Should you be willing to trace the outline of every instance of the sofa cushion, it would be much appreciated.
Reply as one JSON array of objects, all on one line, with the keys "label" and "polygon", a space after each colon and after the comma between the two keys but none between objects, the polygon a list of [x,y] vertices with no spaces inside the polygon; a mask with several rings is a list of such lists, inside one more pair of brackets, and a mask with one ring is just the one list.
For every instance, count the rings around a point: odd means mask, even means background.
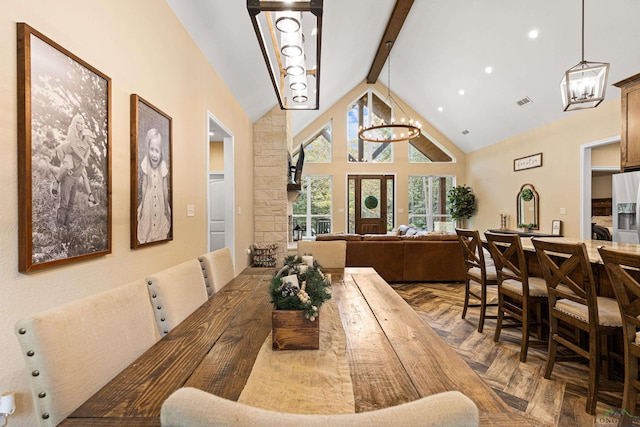
[{"label": "sofa cushion", "polygon": [[417,228],[409,227],[404,234],[406,236],[413,236],[417,234],[421,230],[415,229]]},{"label": "sofa cushion", "polygon": [[364,241],[401,241],[402,237],[396,235],[374,234],[367,234],[362,237],[363,242]]},{"label": "sofa cushion", "polygon": [[417,241],[457,241],[458,239],[456,234],[447,233],[431,232],[433,233],[419,234],[408,236],[402,236],[402,238],[406,240]]},{"label": "sofa cushion", "polygon": [[316,240],[319,241],[345,240],[348,241],[358,241],[362,240],[362,236],[358,234],[351,234],[341,233],[339,234],[330,233],[326,234],[320,234],[316,235]]}]

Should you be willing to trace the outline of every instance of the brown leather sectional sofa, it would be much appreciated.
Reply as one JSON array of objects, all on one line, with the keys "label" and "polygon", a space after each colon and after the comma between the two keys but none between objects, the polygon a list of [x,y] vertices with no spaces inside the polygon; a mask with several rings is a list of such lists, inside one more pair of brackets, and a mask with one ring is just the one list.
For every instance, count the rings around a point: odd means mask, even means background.
[{"label": "brown leather sectional sofa", "polygon": [[435,282],[464,281],[465,273],[465,267],[456,234],[447,234],[433,233],[420,235],[368,235],[346,234],[323,234],[315,236],[317,241],[336,240],[346,240],[346,267],[372,267],[388,282]]}]

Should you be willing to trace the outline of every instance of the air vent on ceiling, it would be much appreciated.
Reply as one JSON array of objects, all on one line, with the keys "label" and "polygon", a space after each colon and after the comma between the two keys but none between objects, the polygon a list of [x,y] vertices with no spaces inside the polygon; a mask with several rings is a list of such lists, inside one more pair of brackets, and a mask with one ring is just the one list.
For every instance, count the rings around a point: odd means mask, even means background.
[{"label": "air vent on ceiling", "polygon": [[519,105],[517,106],[523,106],[525,105],[533,102],[529,97],[525,97],[515,102]]},{"label": "air vent on ceiling", "polygon": [[462,134],[465,135],[469,134],[469,131],[468,130],[464,130],[463,129]]}]

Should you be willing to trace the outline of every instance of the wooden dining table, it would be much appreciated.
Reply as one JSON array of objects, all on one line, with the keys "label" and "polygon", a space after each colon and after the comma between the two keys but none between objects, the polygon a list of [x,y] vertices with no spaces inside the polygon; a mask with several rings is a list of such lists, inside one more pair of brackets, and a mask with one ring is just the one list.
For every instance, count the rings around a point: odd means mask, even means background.
[{"label": "wooden dining table", "polygon": [[[248,268],[212,297],[64,420],[61,426],[160,426],[160,407],[170,394],[181,387],[194,387],[237,402],[246,384],[263,343],[271,332],[271,318],[272,306],[268,289],[273,269]],[[332,290],[346,338],[346,355],[354,393],[355,412],[363,412],[396,405],[448,390],[459,390],[475,402],[480,412],[481,425],[507,426],[530,425],[523,417],[513,411],[415,311],[371,268],[347,268],[343,270],[326,270],[332,274]]]}]

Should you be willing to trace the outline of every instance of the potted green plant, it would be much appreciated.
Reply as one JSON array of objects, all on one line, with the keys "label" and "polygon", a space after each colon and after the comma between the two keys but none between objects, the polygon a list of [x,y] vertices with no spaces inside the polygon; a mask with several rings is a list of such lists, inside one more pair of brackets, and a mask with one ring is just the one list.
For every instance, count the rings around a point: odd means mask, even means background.
[{"label": "potted green plant", "polygon": [[452,218],[458,222],[461,227],[465,226],[464,221],[472,216],[476,209],[475,196],[471,188],[465,185],[460,185],[450,189],[447,195],[448,199],[448,212],[452,217]]}]

